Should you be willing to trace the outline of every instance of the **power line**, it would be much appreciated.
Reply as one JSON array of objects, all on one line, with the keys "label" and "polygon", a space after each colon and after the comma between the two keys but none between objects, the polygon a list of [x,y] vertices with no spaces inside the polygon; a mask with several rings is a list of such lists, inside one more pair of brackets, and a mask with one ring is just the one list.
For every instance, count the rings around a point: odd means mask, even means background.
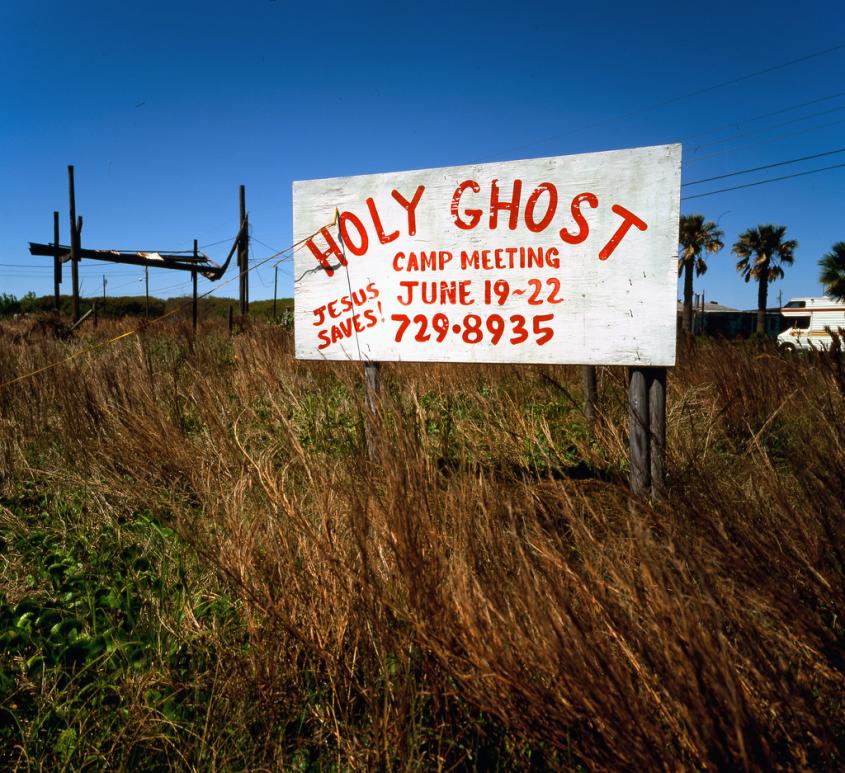
[{"label": "power line", "polygon": [[813,52],[807,55],[724,81],[658,102],[648,106],[572,129],[566,132],[512,147],[503,152],[509,152],[527,148],[566,136],[610,123],[629,119],[635,116],[671,105],[684,100],[782,69],[831,53],[845,49],[845,43]]},{"label": "power line", "polygon": [[842,91],[812,100],[785,107],[778,110],[761,114],[748,118],[738,120],[689,135],[685,135],[681,140],[684,141],[697,137],[713,134],[726,129],[733,128],[737,128],[743,124],[748,123],[765,118],[781,114],[804,107],[837,98],[841,96],[845,96],[845,91]]},{"label": "power line", "polygon": [[698,163],[705,160],[735,152],[750,147],[757,147],[778,142],[784,138],[804,135],[814,131],[845,123],[845,119],[838,119],[838,120],[818,125],[797,131],[784,132],[771,138],[755,142],[747,143],[713,153],[702,156],[695,157],[685,161],[686,164],[694,163]]},{"label": "power line", "polygon": [[805,120],[845,110],[845,105],[841,105],[830,109],[792,119],[763,128],[748,132],[742,132],[719,140],[699,145],[688,152],[695,153],[702,149],[727,142],[764,133]]},{"label": "power line", "polygon": [[[107,268],[99,269],[89,264],[84,266],[79,267],[80,274],[84,274],[99,275],[104,273],[108,276],[128,276],[129,274],[124,272],[128,269],[122,270],[118,268]],[[38,264],[22,264],[0,263],[0,270],[7,267],[34,270],[53,271],[55,266],[51,265]],[[104,264],[109,265],[105,261]]]},{"label": "power line", "polygon": [[[112,248],[112,251],[119,252],[135,252],[139,253],[144,252],[150,253],[155,252],[167,254],[178,254],[193,255],[193,249],[185,250],[165,250],[161,249],[157,250],[147,249],[142,250],[128,249],[122,249]],[[198,245],[198,249],[203,249],[207,247],[216,246],[220,244],[232,242],[235,238],[233,235],[232,237],[209,243],[200,245]]]},{"label": "power line", "polygon": [[199,249],[203,249],[207,247],[217,246],[218,245],[234,241],[234,236],[214,242],[201,245],[198,246]]},{"label": "power line", "polygon": [[685,187],[749,173],[818,158],[845,152],[845,148],[838,149],[806,156],[800,158],[782,161],[747,169],[737,171],[703,179],[683,183],[681,187]]},{"label": "power line", "polygon": [[[269,245],[254,237],[252,237],[254,240],[266,248],[272,250],[270,251],[275,251],[275,248]],[[276,265],[280,265],[284,260],[279,261]],[[285,267],[285,268],[281,269],[286,272],[289,270]],[[292,271],[288,275],[292,277]]]},{"label": "power line", "polygon": [[681,201],[708,196],[720,193],[752,187],[812,174],[839,168],[845,167],[845,163],[841,164],[833,165],[812,170],[805,171],[783,176],[754,182],[693,195],[682,197]]}]

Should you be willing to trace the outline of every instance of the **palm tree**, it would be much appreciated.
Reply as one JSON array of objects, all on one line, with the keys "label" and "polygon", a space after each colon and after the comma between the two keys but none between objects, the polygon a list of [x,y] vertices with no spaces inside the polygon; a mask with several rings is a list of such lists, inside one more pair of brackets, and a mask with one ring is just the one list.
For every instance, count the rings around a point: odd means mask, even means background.
[{"label": "palm tree", "polygon": [[732,250],[740,259],[737,263],[737,270],[748,283],[752,279],[758,282],[758,307],[756,333],[765,335],[768,286],[770,282],[783,278],[784,274],[782,265],[791,265],[794,260],[794,252],[798,245],[796,240],[784,240],[786,226],[761,225],[741,233]]},{"label": "palm tree", "polygon": [[678,275],[684,274],[684,294],[682,323],[684,332],[691,333],[692,323],[693,269],[698,277],[706,272],[707,265],[704,259],[704,253],[714,254],[723,248],[723,233],[714,222],[705,220],[702,214],[693,214],[680,216],[679,239],[680,247],[678,263]]},{"label": "palm tree", "polygon": [[824,286],[827,293],[840,301],[845,302],[845,241],[841,241],[834,244],[830,252],[823,256],[819,263],[821,270],[820,281]]}]

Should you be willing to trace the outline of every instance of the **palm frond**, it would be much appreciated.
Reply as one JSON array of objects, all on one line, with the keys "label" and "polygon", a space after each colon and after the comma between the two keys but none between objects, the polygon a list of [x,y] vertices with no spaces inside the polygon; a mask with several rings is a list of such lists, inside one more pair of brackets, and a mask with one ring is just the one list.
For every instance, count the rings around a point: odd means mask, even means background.
[{"label": "palm frond", "polygon": [[829,295],[841,301],[845,301],[845,241],[840,241],[833,245],[830,252],[825,254],[819,262],[821,270],[820,281]]}]

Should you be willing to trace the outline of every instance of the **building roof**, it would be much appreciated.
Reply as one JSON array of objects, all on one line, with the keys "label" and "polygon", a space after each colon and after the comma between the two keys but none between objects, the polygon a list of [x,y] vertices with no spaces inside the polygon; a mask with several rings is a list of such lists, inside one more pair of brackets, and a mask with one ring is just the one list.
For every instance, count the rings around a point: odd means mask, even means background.
[{"label": "building roof", "polygon": [[[732,312],[738,312],[738,309],[733,308],[722,305],[715,301],[705,301],[704,308],[705,313],[719,312],[723,313]],[[702,306],[694,304],[693,309],[695,313],[700,313]],[[678,301],[678,310],[680,313],[683,309],[683,305],[682,301]]]}]

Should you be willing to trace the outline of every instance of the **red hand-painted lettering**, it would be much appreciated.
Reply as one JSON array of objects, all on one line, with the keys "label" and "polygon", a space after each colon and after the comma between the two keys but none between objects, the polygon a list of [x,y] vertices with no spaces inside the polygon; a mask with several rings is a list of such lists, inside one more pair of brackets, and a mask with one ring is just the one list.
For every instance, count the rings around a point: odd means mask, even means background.
[{"label": "red hand-painted lettering", "polygon": [[616,232],[602,249],[599,254],[599,259],[602,260],[608,259],[625,236],[632,225],[636,226],[640,231],[645,231],[648,227],[644,221],[628,210],[620,205],[614,204],[611,208],[613,212],[623,218],[623,220]]}]

